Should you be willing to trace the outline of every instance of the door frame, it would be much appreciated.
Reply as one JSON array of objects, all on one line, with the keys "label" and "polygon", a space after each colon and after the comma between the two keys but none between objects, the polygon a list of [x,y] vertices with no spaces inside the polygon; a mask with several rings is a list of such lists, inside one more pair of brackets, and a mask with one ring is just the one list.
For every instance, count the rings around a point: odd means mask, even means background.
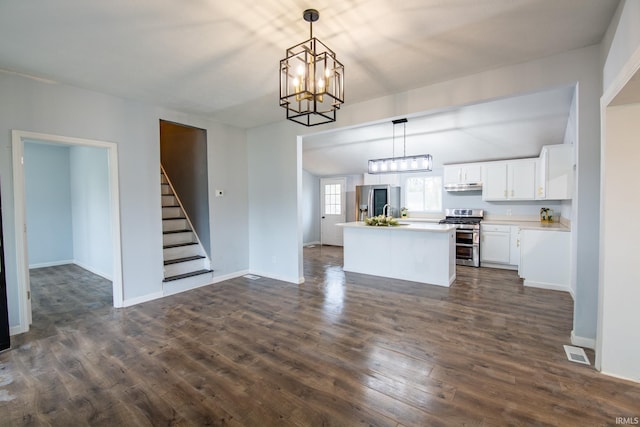
[{"label": "door frame", "polygon": [[112,252],[113,265],[112,282],[113,304],[115,308],[123,307],[123,293],[121,245],[119,193],[117,144],[113,142],[95,140],[16,130],[12,130],[13,172],[13,181],[15,228],[17,272],[17,282],[19,301],[19,325],[11,327],[11,335],[28,332],[32,319],[27,242],[24,165],[24,141],[31,141],[53,143],[62,145],[85,146],[107,149],[108,157]]},{"label": "door frame", "polygon": [[325,181],[340,181],[341,185],[341,197],[342,213],[345,223],[347,214],[346,209],[346,189],[347,181],[346,177],[328,177],[326,178],[321,178],[320,181],[320,243],[321,245],[325,244],[323,240],[323,235],[324,221],[323,220],[325,215],[323,210],[324,206],[324,189]]}]

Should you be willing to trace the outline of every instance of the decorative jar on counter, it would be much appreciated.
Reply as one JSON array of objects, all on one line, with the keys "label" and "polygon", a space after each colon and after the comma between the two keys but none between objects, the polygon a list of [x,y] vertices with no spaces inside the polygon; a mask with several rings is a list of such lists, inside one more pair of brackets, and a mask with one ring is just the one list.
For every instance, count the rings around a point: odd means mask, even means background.
[{"label": "decorative jar on counter", "polygon": [[540,209],[540,219],[541,223],[553,223],[554,221],[554,213],[553,209],[543,207],[543,208]]}]

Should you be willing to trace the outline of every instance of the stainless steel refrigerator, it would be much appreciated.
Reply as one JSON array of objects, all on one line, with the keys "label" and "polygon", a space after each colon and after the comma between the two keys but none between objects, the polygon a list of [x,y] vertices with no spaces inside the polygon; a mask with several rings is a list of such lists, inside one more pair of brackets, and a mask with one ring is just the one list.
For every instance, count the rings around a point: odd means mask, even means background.
[{"label": "stainless steel refrigerator", "polygon": [[356,186],[356,217],[358,221],[363,221],[364,219],[383,214],[383,210],[386,205],[389,205],[385,214],[395,217],[399,217],[400,213],[400,208],[401,188],[396,186],[386,185],[364,185],[362,186]]}]

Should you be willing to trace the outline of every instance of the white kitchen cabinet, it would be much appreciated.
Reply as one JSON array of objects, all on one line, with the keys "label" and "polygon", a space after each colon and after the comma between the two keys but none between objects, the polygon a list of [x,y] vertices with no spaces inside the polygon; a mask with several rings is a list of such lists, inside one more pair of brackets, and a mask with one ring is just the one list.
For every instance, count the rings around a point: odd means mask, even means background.
[{"label": "white kitchen cabinet", "polygon": [[520,262],[520,230],[518,226],[510,226],[511,231],[510,232],[510,259],[509,264],[515,266],[519,266]]},{"label": "white kitchen cabinet", "polygon": [[481,240],[480,251],[481,263],[502,264],[509,264],[511,259],[510,255],[511,237],[511,226],[507,225],[490,225],[481,224]]},{"label": "white kitchen cabinet", "polygon": [[443,181],[445,186],[450,185],[454,185],[476,183],[480,183],[482,179],[482,174],[481,172],[482,168],[480,163],[470,163],[466,164],[444,165]]},{"label": "white kitchen cabinet", "polygon": [[519,274],[524,280],[524,285],[528,286],[559,290],[570,291],[570,243],[571,233],[567,231],[543,230],[537,230],[521,229],[520,234],[520,263]]},{"label": "white kitchen cabinet", "polygon": [[381,184],[383,185],[400,186],[400,179],[399,175],[394,173],[376,174],[371,174],[365,173],[363,177],[363,185],[377,185]]},{"label": "white kitchen cabinet", "polygon": [[483,167],[483,189],[482,198],[487,201],[500,200],[535,200],[536,164],[537,159],[520,159],[511,161],[493,162],[485,163]]},{"label": "white kitchen cabinet", "polygon": [[543,200],[563,200],[572,198],[573,188],[573,178],[574,174],[573,167],[573,145],[565,144],[544,146],[539,157],[538,164],[536,199]]}]

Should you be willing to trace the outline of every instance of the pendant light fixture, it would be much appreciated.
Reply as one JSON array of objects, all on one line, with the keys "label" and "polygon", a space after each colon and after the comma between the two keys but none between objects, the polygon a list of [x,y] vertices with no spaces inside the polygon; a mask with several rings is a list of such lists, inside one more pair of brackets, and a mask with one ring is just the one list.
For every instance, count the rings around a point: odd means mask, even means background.
[{"label": "pendant light fixture", "polygon": [[344,101],[344,67],[336,58],[336,54],[319,40],[313,37],[313,23],[319,19],[319,12],[314,9],[306,9],[303,14],[303,18],[310,24],[310,35],[309,39],[286,50],[286,58],[280,61],[280,106],[286,109],[288,119],[307,126],[313,126],[336,121],[336,112]]},{"label": "pendant light fixture", "polygon": [[[409,156],[406,155],[406,124],[408,120],[405,118],[393,120],[393,137],[392,141],[393,145],[392,158],[374,159],[368,161],[368,173],[371,174],[409,172],[428,171],[432,171],[432,156],[428,154]],[[397,124],[403,124],[403,157],[395,157],[395,128]]]}]

